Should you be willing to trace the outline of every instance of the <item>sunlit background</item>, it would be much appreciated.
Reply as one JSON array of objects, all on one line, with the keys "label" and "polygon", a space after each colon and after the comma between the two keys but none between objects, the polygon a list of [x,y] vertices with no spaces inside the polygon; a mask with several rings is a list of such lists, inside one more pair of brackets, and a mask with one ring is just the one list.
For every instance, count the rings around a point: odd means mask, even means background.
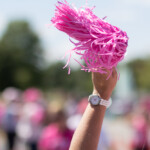
[{"label": "sunlit background", "polygon": [[[61,59],[67,50],[73,48],[68,36],[54,28],[51,24],[50,20],[54,15],[56,0],[48,0],[42,1],[30,0],[0,0],[0,94],[0,150],[67,150],[73,133],[82,115],[87,104],[87,97],[91,94],[92,90],[91,75],[80,70],[80,66],[72,59],[70,64],[71,66],[71,75],[68,75],[68,69],[62,69],[66,62],[67,58]],[[150,0],[107,0],[103,1],[99,0],[83,0],[69,0],[67,1],[77,7],[86,6],[96,6],[94,13],[101,18],[107,16],[106,20],[112,24],[117,26],[128,33],[129,39],[129,45],[127,50],[127,54],[124,60],[119,64],[118,69],[120,76],[117,86],[112,96],[113,104],[107,111],[103,126],[101,137],[98,149],[107,150],[150,150],[150,71],[150,21],[149,17],[150,11]]]}]

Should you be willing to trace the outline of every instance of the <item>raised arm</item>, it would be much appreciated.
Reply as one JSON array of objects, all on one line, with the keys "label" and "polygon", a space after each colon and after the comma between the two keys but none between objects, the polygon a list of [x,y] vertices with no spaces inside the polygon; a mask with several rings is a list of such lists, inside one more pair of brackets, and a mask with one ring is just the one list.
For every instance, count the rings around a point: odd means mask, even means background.
[{"label": "raised arm", "polygon": [[[78,127],[75,132],[70,146],[70,150],[97,150],[98,143],[100,135],[102,125],[106,109],[106,107],[101,105],[93,106],[90,104],[89,103],[85,111]],[[107,71],[107,74],[93,73],[92,72],[93,90],[93,94],[97,94],[98,95],[103,99],[107,100],[109,99],[116,84],[117,80],[117,74],[115,69],[114,69],[110,78],[107,81],[106,78],[108,77],[109,73],[109,71]]]}]

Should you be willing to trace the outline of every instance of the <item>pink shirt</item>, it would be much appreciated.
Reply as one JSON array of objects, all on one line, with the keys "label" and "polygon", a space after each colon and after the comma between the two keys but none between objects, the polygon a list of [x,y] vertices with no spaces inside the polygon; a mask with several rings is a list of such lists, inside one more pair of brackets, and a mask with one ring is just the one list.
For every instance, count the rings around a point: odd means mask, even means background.
[{"label": "pink shirt", "polygon": [[58,124],[52,124],[50,125],[44,129],[40,139],[39,142],[39,146],[40,150],[68,150],[70,145],[71,140],[73,135],[73,131],[70,130],[66,128],[64,131],[60,131],[57,125]]}]

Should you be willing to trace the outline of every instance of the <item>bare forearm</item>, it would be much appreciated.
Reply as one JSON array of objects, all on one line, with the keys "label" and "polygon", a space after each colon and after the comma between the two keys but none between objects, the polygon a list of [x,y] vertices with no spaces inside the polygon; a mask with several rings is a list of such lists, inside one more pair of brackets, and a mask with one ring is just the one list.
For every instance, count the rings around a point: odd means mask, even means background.
[{"label": "bare forearm", "polygon": [[105,106],[100,106],[92,107],[89,103],[88,105],[85,112],[77,129],[76,130],[71,143],[70,150],[97,150],[97,147],[100,135],[101,128],[104,117],[104,115],[106,110]]},{"label": "bare forearm", "polygon": [[[91,106],[92,102],[91,104],[88,104],[88,105],[85,112],[77,129],[76,130],[71,143],[70,150],[97,150],[97,147],[100,135],[102,125],[106,109],[106,107],[101,105]],[[110,74],[110,70],[107,70],[107,74],[93,73],[92,74],[93,90],[93,94],[99,95],[102,99],[107,100],[109,99],[114,88],[116,84],[117,80],[117,73],[115,67],[109,79],[107,81],[106,79],[109,74]]]}]

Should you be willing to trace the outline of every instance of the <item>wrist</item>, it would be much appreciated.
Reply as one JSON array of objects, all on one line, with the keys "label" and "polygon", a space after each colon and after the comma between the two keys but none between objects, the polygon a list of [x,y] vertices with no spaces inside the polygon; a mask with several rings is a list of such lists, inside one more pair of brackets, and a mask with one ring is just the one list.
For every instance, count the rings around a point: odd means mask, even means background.
[{"label": "wrist", "polygon": [[108,100],[109,100],[109,99],[111,96],[110,92],[102,92],[104,93],[100,92],[102,93],[99,92],[95,89],[94,89],[92,94],[97,95],[103,99]]}]

